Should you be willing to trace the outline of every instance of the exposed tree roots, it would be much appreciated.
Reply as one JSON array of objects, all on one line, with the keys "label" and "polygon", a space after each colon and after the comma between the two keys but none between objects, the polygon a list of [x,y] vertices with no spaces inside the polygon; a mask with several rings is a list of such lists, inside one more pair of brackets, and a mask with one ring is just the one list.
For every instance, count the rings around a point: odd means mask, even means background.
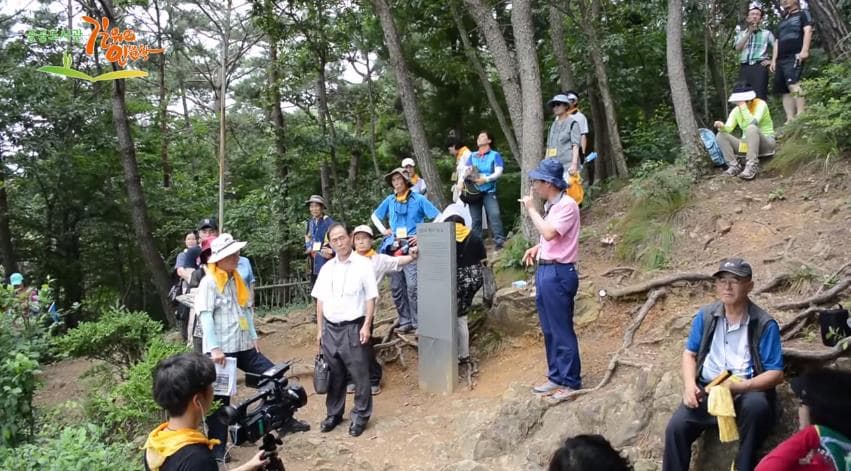
[{"label": "exposed tree roots", "polygon": [[660,288],[672,285],[678,282],[697,282],[710,281],[714,280],[713,276],[702,273],[680,273],[659,278],[639,283],[622,288],[602,289],[599,293],[600,297],[605,297],[613,299],[617,299],[636,294],[640,294],[651,290],[655,288]]}]

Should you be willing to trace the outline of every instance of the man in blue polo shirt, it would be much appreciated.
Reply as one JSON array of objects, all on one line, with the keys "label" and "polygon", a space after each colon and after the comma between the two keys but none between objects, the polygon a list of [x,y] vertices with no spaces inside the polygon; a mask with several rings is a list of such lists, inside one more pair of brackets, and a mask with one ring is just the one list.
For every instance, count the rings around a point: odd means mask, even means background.
[{"label": "man in blue polo shirt", "polygon": [[[373,213],[371,219],[379,232],[387,236],[381,252],[394,240],[407,240],[409,245],[416,245],[416,225],[435,218],[441,214],[430,201],[420,194],[411,191],[411,182],[403,168],[397,168],[385,176],[385,180],[393,189],[393,193],[383,200]],[[404,266],[402,272],[390,273],[392,295],[399,315],[399,332],[406,333],[418,328],[417,300],[417,267],[415,262]],[[389,229],[382,224],[385,218],[389,221]]]},{"label": "man in blue polo shirt", "polygon": [[748,295],[754,286],[751,266],[739,257],[722,260],[718,271],[714,274],[719,301],[702,307],[695,316],[682,358],[682,371],[684,387],[683,402],[673,415],[666,429],[663,471],[680,471],[688,469],[691,456],[691,445],[705,429],[717,426],[717,419],[708,413],[704,387],[719,375],[726,371],[737,377],[725,382],[733,396],[740,442],[735,468],[740,471],[752,471],[756,465],[755,452],[767,435],[774,420],[775,387],[783,381],[783,363],[779,325],[769,314],[750,300]]}]

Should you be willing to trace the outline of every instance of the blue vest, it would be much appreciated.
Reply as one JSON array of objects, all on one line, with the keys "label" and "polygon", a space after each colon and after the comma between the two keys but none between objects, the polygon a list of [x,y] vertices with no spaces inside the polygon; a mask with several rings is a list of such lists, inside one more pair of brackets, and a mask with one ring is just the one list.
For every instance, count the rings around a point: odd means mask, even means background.
[{"label": "blue vest", "polygon": [[[504,166],[501,155],[496,151],[492,149],[480,156],[478,151],[471,153],[468,158],[468,164],[474,167],[478,170],[480,176],[485,177],[494,173],[497,166]],[[487,182],[482,184],[476,184],[480,191],[487,193],[496,193],[496,182]]]}]

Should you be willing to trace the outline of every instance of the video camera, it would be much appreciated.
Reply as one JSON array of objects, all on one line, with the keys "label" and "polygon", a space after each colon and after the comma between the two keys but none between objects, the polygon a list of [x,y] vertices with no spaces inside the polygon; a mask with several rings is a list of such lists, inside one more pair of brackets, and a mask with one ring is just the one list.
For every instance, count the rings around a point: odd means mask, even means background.
[{"label": "video camera", "polygon": [[264,445],[268,440],[264,436],[278,430],[281,435],[288,433],[287,427],[293,419],[294,412],[307,403],[307,396],[303,387],[298,384],[290,384],[285,376],[291,365],[287,362],[277,365],[258,375],[246,372],[246,386],[260,390],[257,394],[236,406],[224,406],[223,411],[226,422],[230,425],[231,437],[235,445],[240,445],[246,442],[255,443],[259,438],[264,438]]}]

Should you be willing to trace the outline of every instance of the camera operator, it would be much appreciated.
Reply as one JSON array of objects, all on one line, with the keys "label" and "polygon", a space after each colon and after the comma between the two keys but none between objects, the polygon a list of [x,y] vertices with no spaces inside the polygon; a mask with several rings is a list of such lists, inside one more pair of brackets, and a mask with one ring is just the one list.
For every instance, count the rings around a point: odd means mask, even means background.
[{"label": "camera operator", "polygon": [[[203,418],[210,409],[213,401],[213,384],[216,378],[216,373],[213,361],[200,353],[185,353],[161,360],[157,365],[153,377],[153,397],[157,404],[167,411],[169,419],[150,433],[144,446],[145,453],[144,462],[146,471],[218,471],[218,465],[211,450],[218,444],[219,440],[207,438],[206,434],[198,430],[203,424]],[[252,457],[250,461],[231,471],[261,470],[270,459],[261,451]]]},{"label": "camera operator", "polygon": [[[235,357],[237,367],[245,372],[259,375],[275,365],[260,352],[257,346],[257,338],[252,311],[248,306],[250,295],[248,287],[237,270],[240,251],[247,243],[237,241],[229,234],[222,234],[212,242],[207,274],[200,282],[195,300],[195,307],[202,324],[203,352],[211,354],[212,361],[222,366],[226,365],[226,357]],[[222,442],[213,450],[217,460],[225,461],[227,438],[227,426],[216,413],[207,420],[212,436]],[[310,426],[293,418],[287,426],[288,431],[308,431]],[[230,397],[222,396],[220,399],[223,405],[230,405]]]}]

